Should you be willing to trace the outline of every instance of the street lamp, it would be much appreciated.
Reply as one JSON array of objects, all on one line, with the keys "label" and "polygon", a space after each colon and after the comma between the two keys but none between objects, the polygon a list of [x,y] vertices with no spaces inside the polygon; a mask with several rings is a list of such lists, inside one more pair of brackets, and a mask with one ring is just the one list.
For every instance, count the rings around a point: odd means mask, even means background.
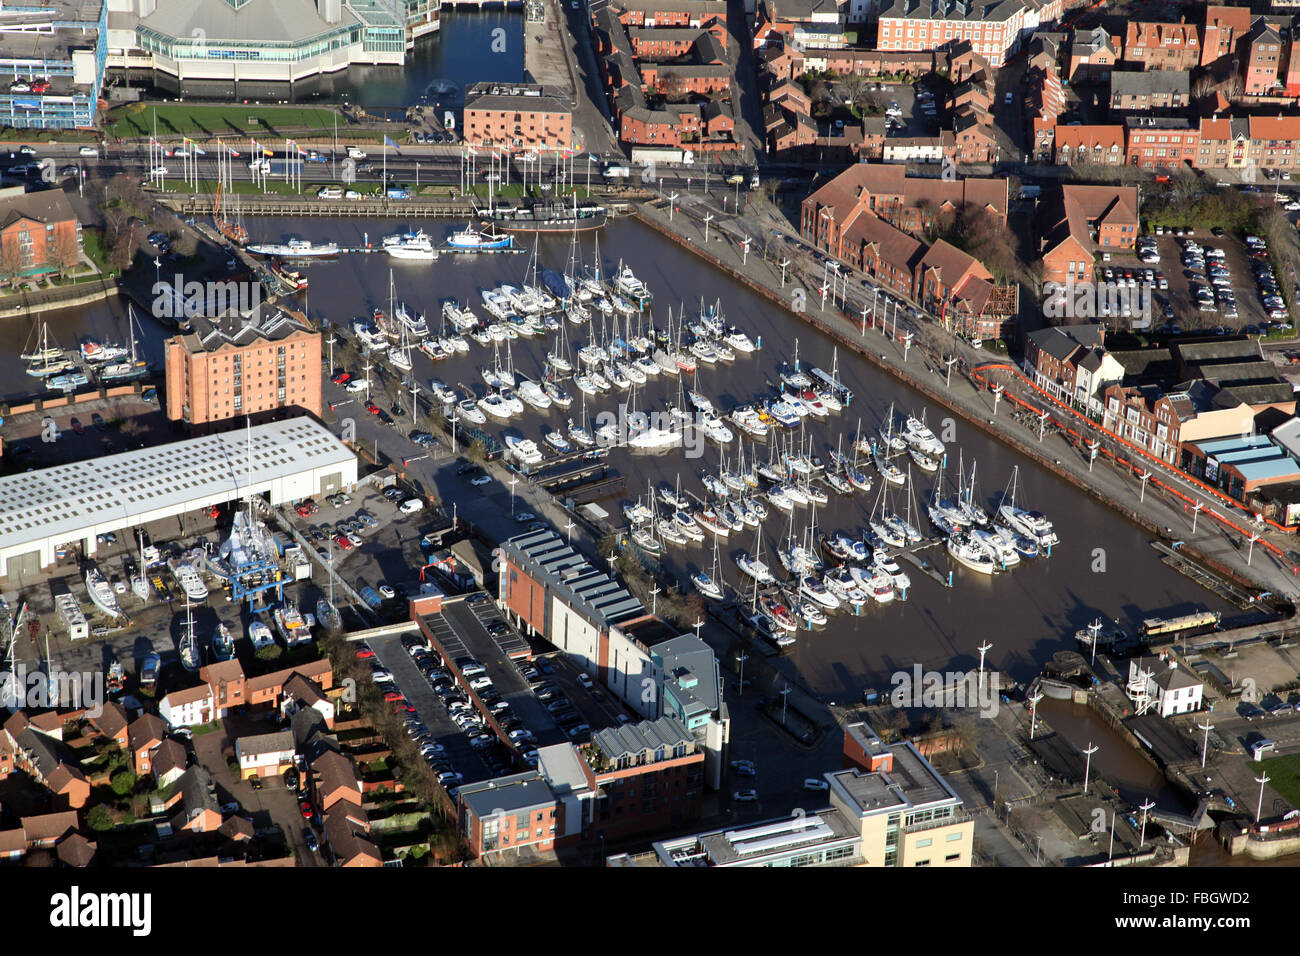
[{"label": "street lamp", "polygon": [[743,696],[744,679],[743,674],[744,663],[748,659],[748,655],[743,651],[738,655],[739,673],[739,686],[738,697]]},{"label": "street lamp", "polygon": [[511,515],[513,516],[515,512],[515,487],[518,482],[518,476],[513,474],[509,482],[511,493]]},{"label": "street lamp", "polygon": [[790,687],[787,685],[780,693],[783,698],[782,726],[786,726],[786,721],[788,702],[788,695],[792,692]]},{"label": "street lamp", "polygon": [[1090,764],[1091,758],[1094,753],[1098,752],[1099,748],[1090,741],[1088,747],[1082,751],[1086,754],[1085,773],[1083,792],[1086,797],[1088,791],[1090,772]]}]

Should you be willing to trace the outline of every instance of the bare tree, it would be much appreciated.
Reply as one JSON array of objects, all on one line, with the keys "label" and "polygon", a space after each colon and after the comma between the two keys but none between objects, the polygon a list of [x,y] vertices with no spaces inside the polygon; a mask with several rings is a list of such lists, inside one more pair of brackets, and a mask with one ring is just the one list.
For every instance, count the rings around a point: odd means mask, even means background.
[{"label": "bare tree", "polygon": [[17,285],[22,273],[22,258],[16,239],[0,243],[0,274],[12,287]]},{"label": "bare tree", "polygon": [[80,252],[75,234],[72,230],[56,229],[53,242],[48,252],[49,261],[58,271],[61,278],[78,265],[80,256]]}]

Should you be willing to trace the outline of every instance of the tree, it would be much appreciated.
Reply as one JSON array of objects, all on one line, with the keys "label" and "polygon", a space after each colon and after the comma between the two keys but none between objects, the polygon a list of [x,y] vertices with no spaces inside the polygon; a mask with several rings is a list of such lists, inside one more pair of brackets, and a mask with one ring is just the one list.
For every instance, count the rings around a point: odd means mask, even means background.
[{"label": "tree", "polygon": [[0,275],[12,286],[16,286],[22,274],[22,258],[18,245],[16,241],[0,243]]},{"label": "tree", "polygon": [[684,78],[674,71],[669,70],[662,75],[657,85],[658,92],[670,102],[682,102],[689,93]]},{"label": "tree", "polygon": [[112,775],[111,780],[111,787],[114,793],[120,796],[127,796],[133,791],[137,780],[135,773],[129,770],[123,769]]},{"label": "tree", "polygon": [[101,804],[96,804],[86,813],[86,822],[95,832],[105,832],[114,828],[115,824],[113,816],[109,808]]},{"label": "tree", "polygon": [[56,229],[53,242],[48,254],[50,264],[56,268],[61,278],[79,264],[80,254],[74,230]]}]

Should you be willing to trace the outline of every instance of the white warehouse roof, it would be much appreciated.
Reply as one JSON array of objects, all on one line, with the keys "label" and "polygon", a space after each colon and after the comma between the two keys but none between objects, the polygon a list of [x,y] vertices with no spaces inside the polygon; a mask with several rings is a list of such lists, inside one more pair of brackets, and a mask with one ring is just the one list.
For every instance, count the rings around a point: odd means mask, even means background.
[{"label": "white warehouse roof", "polygon": [[269,493],[272,505],[318,493],[321,478],[336,473],[341,486],[356,483],[356,456],[321,424],[309,417],[302,417],[150,447],[0,478],[0,555],[7,558],[39,548],[46,553],[55,545],[87,540],[93,548],[94,535],[245,497],[250,487],[254,493]]}]

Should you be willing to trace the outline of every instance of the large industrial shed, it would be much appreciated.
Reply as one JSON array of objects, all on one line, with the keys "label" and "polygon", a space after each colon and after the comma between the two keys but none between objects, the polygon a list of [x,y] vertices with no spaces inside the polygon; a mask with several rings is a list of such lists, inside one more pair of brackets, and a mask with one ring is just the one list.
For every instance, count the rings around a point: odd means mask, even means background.
[{"label": "large industrial shed", "polygon": [[307,416],[246,428],[0,478],[0,569],[5,577],[37,573],[55,563],[55,549],[62,545],[80,545],[87,556],[95,551],[96,536],[262,493],[273,506],[347,488],[357,482],[357,457],[321,424]]}]

